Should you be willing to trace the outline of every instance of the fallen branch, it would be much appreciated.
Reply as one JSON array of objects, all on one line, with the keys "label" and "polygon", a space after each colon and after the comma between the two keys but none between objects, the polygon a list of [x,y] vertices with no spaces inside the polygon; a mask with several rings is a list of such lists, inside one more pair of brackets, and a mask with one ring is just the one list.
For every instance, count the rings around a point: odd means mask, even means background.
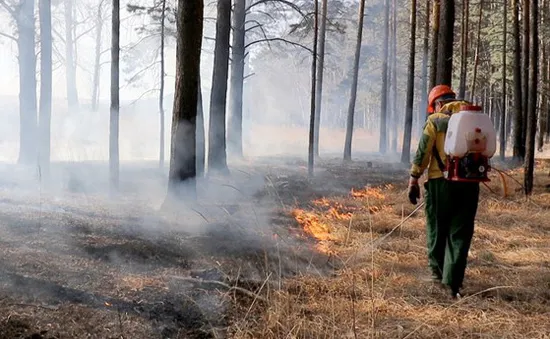
[{"label": "fallen branch", "polygon": [[255,298],[264,302],[267,303],[267,299],[261,296],[256,293],[240,287],[236,286],[231,286],[225,283],[219,281],[213,280],[205,280],[197,278],[187,277],[170,276],[171,278],[182,281],[188,282],[193,284],[202,285],[210,285],[218,287],[222,287],[228,290],[232,291],[236,291],[250,297]]}]

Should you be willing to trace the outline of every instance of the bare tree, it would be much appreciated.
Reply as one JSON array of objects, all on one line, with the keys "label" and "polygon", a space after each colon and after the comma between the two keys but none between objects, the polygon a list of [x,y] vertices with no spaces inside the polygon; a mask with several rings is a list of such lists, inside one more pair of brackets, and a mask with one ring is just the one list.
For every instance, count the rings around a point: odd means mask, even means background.
[{"label": "bare tree", "polygon": [[40,28],[40,36],[41,62],[40,71],[41,75],[40,86],[40,99],[39,108],[40,112],[39,121],[39,130],[40,140],[39,157],[41,169],[41,173],[45,176],[49,176],[50,150],[50,132],[51,120],[52,98],[52,29],[51,6],[51,0],[39,0],[39,6]]},{"label": "bare tree", "polygon": [[521,46],[520,35],[519,12],[519,0],[513,0],[513,12],[512,16],[514,41],[513,73],[514,95],[514,131],[513,154],[514,160],[523,161],[525,154],[524,148],[523,127],[524,122],[522,104],[522,88],[521,65]]},{"label": "bare tree", "polygon": [[66,57],[65,61],[66,71],[66,75],[67,97],[69,109],[78,109],[79,103],[77,86],[76,81],[76,69],[75,46],[74,28],[75,26],[73,12],[74,0],[64,0],[65,26],[65,39]]},{"label": "bare tree", "polygon": [[479,13],[477,25],[476,48],[475,46],[474,66],[473,75],[470,92],[470,97],[472,101],[475,97],[476,87],[477,76],[477,72],[479,65],[479,55],[481,43],[481,31],[483,12],[483,7],[484,1],[480,0],[479,7]]},{"label": "bare tree", "polygon": [[322,0],[321,18],[319,30],[318,62],[316,82],[317,81],[316,89],[315,118],[314,141],[314,155],[319,157],[319,142],[320,136],[321,114],[323,87],[324,64],[325,56],[326,25],[327,27],[328,0]]},{"label": "bare tree", "polygon": [[428,87],[428,69],[429,47],[430,20],[430,0],[426,0],[426,15],[424,25],[423,49],[422,62],[421,90],[421,102],[418,114],[417,125],[418,123],[417,130],[420,130],[423,123],[426,117],[427,111]]},{"label": "bare tree", "polygon": [[[350,99],[348,109],[346,135],[344,150],[344,161],[351,161],[352,138],[354,125],[355,108],[357,92],[358,81],[359,65],[361,50],[364,17],[365,5],[365,0],[361,0],[358,15],[358,26],[356,44],[354,59],[352,84],[350,92]],[[387,84],[387,51],[388,29],[386,29],[385,49],[386,53],[385,63],[386,71],[382,74],[386,79]],[[386,137],[384,135],[384,144],[381,139],[381,144],[385,153],[386,145]],[[387,6],[386,10],[387,13],[386,20],[389,16],[389,0],[386,1]],[[381,133],[386,129],[381,127]],[[385,116],[385,111],[381,114]],[[385,117],[384,119],[384,127],[385,125]]]},{"label": "bare tree", "polygon": [[406,103],[405,124],[403,144],[402,146],[401,163],[410,163],[410,149],[412,129],[413,113],[414,89],[415,56],[416,42],[416,7],[417,5],[416,0],[411,0],[410,33],[410,40],[408,73],[407,88]]},{"label": "bare tree", "polygon": [[[380,133],[379,150],[382,154],[386,153],[387,149],[387,112],[388,76],[389,78],[388,69],[388,60],[389,38],[389,15],[390,5],[389,0],[385,0],[384,19],[384,34],[382,68],[382,82],[381,97],[380,120]],[[349,121],[349,115],[348,118]]]},{"label": "bare tree", "polygon": [[430,62],[430,68],[429,89],[433,88],[436,84],[437,65],[438,51],[439,28],[440,24],[440,14],[441,0],[434,0],[432,18],[432,44]]},{"label": "bare tree", "polygon": [[197,99],[199,91],[200,58],[202,45],[203,23],[203,11],[204,5],[202,0],[178,0],[177,33],[176,79],[172,126],[171,152],[169,178],[169,191],[168,197],[184,197],[182,188],[187,188],[186,197],[196,198],[196,133]]},{"label": "bare tree", "polygon": [[119,185],[119,100],[119,76],[120,68],[119,64],[120,44],[120,0],[113,0],[112,5],[112,29],[111,62],[111,93],[110,116],[109,152],[110,183],[113,190],[117,190]]},{"label": "bare tree", "polygon": [[315,155],[314,151],[315,135],[316,113],[315,105],[316,103],[316,82],[317,60],[318,36],[318,18],[319,20],[318,0],[314,0],[314,26],[313,49],[312,58],[311,81],[311,90],[310,113],[309,139],[308,156],[308,174],[311,178],[314,173],[314,165]]},{"label": "bare tree", "polygon": [[97,7],[97,11],[95,23],[95,57],[94,62],[92,98],[92,111],[98,111],[99,101],[100,75],[100,71],[101,63],[100,65],[101,53],[101,45],[103,26],[103,16],[104,6],[105,0],[101,0]]},{"label": "bare tree", "polygon": [[160,126],[159,137],[160,141],[159,148],[159,168],[163,169],[164,165],[165,149],[164,150],[165,138],[165,120],[164,101],[165,79],[165,30],[166,8],[166,0],[162,0],[161,15],[160,48],[159,52],[160,56],[160,78],[159,101],[159,110]]},{"label": "bare tree", "polygon": [[468,47],[469,23],[469,0],[462,0],[462,11],[461,34],[461,45],[460,68],[459,98],[465,98],[466,81],[467,73]]},{"label": "bare tree", "polygon": [[538,65],[539,48],[538,25],[538,13],[539,11],[538,0],[531,0],[530,17],[530,36],[529,54],[530,58],[529,73],[528,107],[527,132],[526,153],[526,157],[524,165],[524,186],[526,195],[531,195],[533,188],[535,143],[535,138],[537,127],[537,111]]},{"label": "bare tree", "polygon": [[503,65],[502,70],[502,97],[501,108],[500,131],[500,158],[503,162],[505,160],[506,142],[506,128],[507,94],[507,59],[506,55],[508,51],[507,48],[507,22],[508,18],[507,11],[507,0],[503,0],[503,35],[502,62]]},{"label": "bare tree", "polygon": [[228,74],[231,21],[231,0],[218,0],[217,6],[218,10],[216,25],[216,35],[214,55],[214,64],[210,102],[209,137],[208,167],[209,171],[218,171],[222,173],[228,173],[226,149],[226,130],[225,126],[226,114],[226,103]]}]

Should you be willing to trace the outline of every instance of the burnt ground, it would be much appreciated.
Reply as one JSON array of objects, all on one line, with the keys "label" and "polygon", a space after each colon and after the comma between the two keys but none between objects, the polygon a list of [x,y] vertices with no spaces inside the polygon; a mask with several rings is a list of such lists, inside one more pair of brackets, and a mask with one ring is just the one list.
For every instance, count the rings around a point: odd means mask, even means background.
[{"label": "burnt ground", "polygon": [[406,178],[406,169],[375,158],[343,166],[339,159],[321,161],[314,179],[307,179],[307,163],[300,159],[270,159],[232,165],[230,178],[210,177],[199,182],[199,202],[193,206],[183,206],[167,211],[158,209],[164,197],[166,177],[150,164],[129,165],[121,169],[121,194],[116,198],[107,196],[107,173],[105,164],[57,164],[52,167],[51,182],[46,183],[31,170],[7,166],[1,167],[0,195],[0,338],[222,338],[226,336],[224,329],[236,317],[246,317],[254,305],[260,304],[267,289],[275,288],[283,277],[306,274],[329,275],[335,265],[332,260],[314,249],[314,242],[303,234],[290,214],[291,210],[322,196],[346,194],[353,187],[382,184],[400,177]]}]

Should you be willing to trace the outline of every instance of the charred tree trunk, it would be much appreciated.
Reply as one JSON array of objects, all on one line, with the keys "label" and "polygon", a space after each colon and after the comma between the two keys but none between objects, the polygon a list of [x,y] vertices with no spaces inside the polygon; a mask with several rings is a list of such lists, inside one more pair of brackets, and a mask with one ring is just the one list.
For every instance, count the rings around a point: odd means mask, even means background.
[{"label": "charred tree trunk", "polygon": [[500,133],[500,158],[503,162],[505,160],[506,142],[506,128],[507,96],[507,31],[507,21],[508,17],[507,12],[507,0],[503,0],[503,39],[502,62],[503,66],[502,71],[502,96],[501,100]]},{"label": "charred tree trunk", "polygon": [[101,42],[103,25],[103,5],[104,1],[101,1],[99,5],[98,4],[97,15],[95,24],[96,26],[95,53],[94,68],[93,81],[92,104],[92,111],[96,112],[98,111],[99,101],[100,75]]},{"label": "charred tree trunk", "polygon": [[318,0],[314,0],[314,30],[313,51],[312,58],[311,81],[310,121],[309,131],[308,164],[308,174],[311,178],[314,173],[314,163],[315,159],[314,148],[315,137],[316,111],[315,107],[316,99],[316,82],[317,60],[318,34]]},{"label": "charred tree trunk", "polygon": [[433,22],[432,25],[432,45],[430,61],[430,72],[429,89],[432,89],[436,84],[437,67],[438,49],[438,45],[440,21],[440,14],[441,0],[434,0],[433,12],[432,17]]},{"label": "charred tree trunk", "polygon": [[[384,34],[383,51],[382,82],[381,97],[380,120],[380,130],[379,153],[385,154],[387,150],[387,110],[388,106],[387,102],[388,86],[388,80],[389,76],[388,71],[388,61],[389,39],[389,15],[390,5],[389,0],[385,0],[384,19]],[[358,45],[359,51],[361,42],[359,40]],[[361,16],[361,26],[363,19]],[[362,33],[362,25],[360,28]],[[351,95],[356,96],[356,93]]]},{"label": "charred tree trunk", "polygon": [[406,105],[405,122],[403,144],[401,158],[401,162],[407,164],[410,162],[410,149],[412,129],[414,93],[414,83],[415,61],[416,37],[416,0],[411,0],[411,13],[410,24],[411,28],[410,33],[410,40],[409,57],[407,86]]},{"label": "charred tree trunk", "polygon": [[461,55],[460,72],[459,95],[460,98],[465,98],[467,71],[468,49],[469,22],[469,0],[462,0],[462,11],[461,34]]},{"label": "charred tree trunk", "polygon": [[427,115],[428,85],[428,69],[429,47],[430,20],[430,0],[426,0],[426,15],[424,25],[423,55],[422,60],[421,94],[420,109],[419,109],[417,125],[416,130],[420,132]]},{"label": "charred tree trunk", "polygon": [[539,11],[538,0],[531,0],[530,19],[530,44],[529,53],[530,57],[529,80],[528,101],[527,139],[526,146],[526,160],[524,166],[524,179],[525,195],[531,195],[533,188],[534,166],[535,144],[535,138],[537,127],[537,106],[538,72],[538,51],[539,47],[538,26],[538,13]]},{"label": "charred tree trunk", "polygon": [[200,69],[200,59],[202,43],[203,25],[203,0],[178,0],[177,31],[176,82],[172,121],[171,152],[169,176],[169,196],[181,198],[185,197],[196,198],[196,124]]},{"label": "charred tree trunk", "polygon": [[111,57],[111,90],[110,117],[109,152],[110,183],[113,190],[118,190],[119,182],[119,106],[119,74],[120,34],[120,0],[113,0],[112,7],[112,34]]},{"label": "charred tree trunk", "polygon": [[[365,0],[361,0],[360,3],[358,19],[358,26],[354,59],[352,84],[350,92],[350,99],[348,109],[345,144],[343,161],[351,161],[352,137],[354,125],[354,117],[358,82],[359,64],[361,49],[363,28],[365,4]],[[385,99],[383,99],[383,103],[384,111],[382,112],[381,129],[381,135],[384,134],[383,140],[381,137],[381,151],[385,151],[386,144],[385,129]],[[389,10],[389,6],[386,6],[386,12],[385,45],[385,52],[384,67],[387,68],[388,24]],[[387,82],[387,70],[383,72],[383,78],[386,79],[383,88]],[[383,90],[383,98],[386,97],[387,92]],[[389,5],[389,0],[386,0],[386,4]]]},{"label": "charred tree trunk", "polygon": [[319,155],[319,145],[320,133],[321,117],[322,97],[324,65],[325,49],[326,29],[328,6],[328,0],[322,0],[321,18],[319,30],[318,63],[316,80],[317,82],[316,89],[315,118],[314,141],[313,148],[314,146],[314,154],[317,158]]},{"label": "charred tree trunk", "polygon": [[514,130],[513,153],[514,160],[523,161],[525,156],[523,130],[524,118],[523,120],[522,80],[521,73],[522,69],[521,62],[521,46],[520,35],[519,12],[519,0],[513,0],[513,15],[514,47],[513,72],[514,94]]},{"label": "charred tree trunk", "polygon": [[159,140],[160,138],[159,147],[159,167],[161,170],[164,166],[165,152],[165,120],[164,101],[165,79],[165,29],[166,7],[166,0],[162,0],[161,16],[160,49],[160,79],[159,102],[159,113],[160,123]]},{"label": "charred tree trunk", "polygon": [[232,51],[231,74],[230,80],[231,84],[229,93],[230,107],[230,112],[228,128],[228,146],[231,154],[239,158],[243,156],[242,136],[243,106],[244,71],[245,61],[245,33],[246,11],[246,0],[234,0],[233,23],[233,36],[231,50]]},{"label": "charred tree trunk", "polygon": [[455,15],[455,0],[441,0],[441,10],[439,30],[438,45],[437,67],[436,82],[438,84],[443,84],[451,86],[452,78],[454,29]]},{"label": "charred tree trunk", "polygon": [[196,129],[196,173],[197,177],[203,177],[205,172],[206,158],[205,130],[204,123],[204,115],[202,93],[200,70],[199,69],[198,84],[197,108]]},{"label": "charred tree trunk", "polygon": [[34,0],[21,0],[20,4],[16,11],[16,22],[18,34],[17,40],[19,65],[19,81],[20,129],[20,146],[18,163],[29,165],[36,163],[37,149],[36,135],[37,127],[37,106],[35,40],[34,13]]},{"label": "charred tree trunk", "polygon": [[231,0],[218,0],[217,7],[218,9],[216,27],[216,35],[214,55],[214,64],[210,102],[209,139],[208,165],[209,171],[217,171],[224,174],[228,173],[226,149],[226,130],[225,126],[226,116],[226,103],[228,76],[229,56],[229,43],[231,27]]},{"label": "charred tree trunk", "polygon": [[52,29],[51,6],[51,0],[39,0],[40,34],[41,62],[40,73],[41,71],[40,94],[40,105],[39,128],[40,141],[39,156],[42,175],[49,177],[50,153],[50,132],[51,120],[52,98]]},{"label": "charred tree trunk", "polygon": [[66,58],[65,62],[66,70],[66,75],[67,97],[69,110],[78,109],[79,104],[76,80],[76,67],[75,52],[74,48],[75,44],[73,26],[74,28],[73,7],[73,0],[65,0],[65,36]]}]

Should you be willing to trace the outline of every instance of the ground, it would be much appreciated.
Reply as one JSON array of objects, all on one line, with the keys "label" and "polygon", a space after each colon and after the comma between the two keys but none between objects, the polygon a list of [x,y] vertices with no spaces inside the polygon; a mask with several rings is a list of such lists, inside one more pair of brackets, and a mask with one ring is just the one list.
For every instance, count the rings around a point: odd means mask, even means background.
[{"label": "ground", "polygon": [[527,201],[518,190],[521,171],[498,164],[505,171],[508,196],[504,199],[499,176],[494,172],[489,187],[483,189],[465,285],[467,297],[458,302],[449,299],[445,291],[425,280],[426,268],[423,210],[406,202],[407,169],[389,157],[366,156],[348,165],[338,159],[326,156],[319,162],[314,179],[307,179],[307,162],[298,158],[259,158],[231,165],[231,178],[208,177],[199,181],[199,202],[162,210],[166,177],[155,169],[155,164],[123,164],[120,196],[107,196],[105,164],[55,164],[49,181],[33,171],[4,165],[0,182],[0,338],[308,338],[312,337],[447,338],[548,338],[550,309],[550,199],[548,169],[538,163],[535,194]]}]

